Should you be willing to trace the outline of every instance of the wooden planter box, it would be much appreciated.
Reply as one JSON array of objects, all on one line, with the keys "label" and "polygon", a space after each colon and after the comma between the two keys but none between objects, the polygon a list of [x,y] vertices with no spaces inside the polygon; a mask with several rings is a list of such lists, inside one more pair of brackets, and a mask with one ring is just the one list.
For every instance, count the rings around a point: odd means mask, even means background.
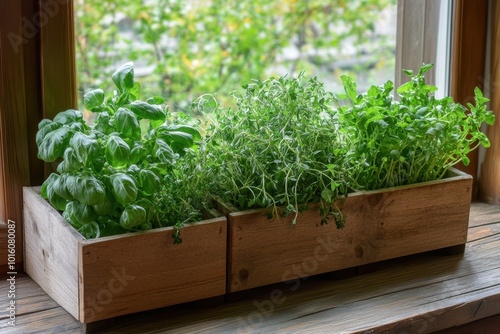
[{"label": "wooden planter box", "polygon": [[267,210],[252,210],[228,213],[228,292],[235,292],[278,282],[294,280],[308,276],[357,266],[403,256],[459,245],[465,245],[466,242],[471,199],[472,177],[455,169],[451,169],[447,178],[437,181],[349,194],[342,206],[342,211],[346,216],[345,228],[337,229],[334,222],[321,226],[319,212],[313,208],[299,215],[295,227],[291,227],[292,217],[271,220],[267,219]]},{"label": "wooden planter box", "polygon": [[143,232],[101,238],[94,240],[87,240],[71,227],[55,209],[39,195],[38,188],[24,188],[24,264],[26,273],[45,290],[45,292],[77,319],[85,324],[141,311],[222,295],[226,293],[226,261],[227,225],[225,217],[210,219],[187,226],[181,230],[183,242],[178,245],[173,245],[172,228],[164,228]]}]

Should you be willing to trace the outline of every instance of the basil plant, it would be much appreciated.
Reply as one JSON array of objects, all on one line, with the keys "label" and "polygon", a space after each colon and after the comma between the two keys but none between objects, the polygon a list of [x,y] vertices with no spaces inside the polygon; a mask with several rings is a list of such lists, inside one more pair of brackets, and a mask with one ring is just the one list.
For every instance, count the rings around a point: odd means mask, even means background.
[{"label": "basil plant", "polygon": [[201,137],[197,127],[178,123],[169,113],[164,100],[159,97],[150,98],[145,101],[140,100],[141,85],[134,80],[134,69],[132,63],[125,63],[111,77],[117,89],[108,97],[101,89],[92,90],[84,95],[85,108],[91,111],[92,124],[86,124],[80,111],[71,109],[59,113],[52,120],[44,119],[39,123],[36,138],[39,158],[47,162],[58,162],[57,173],[53,173],[46,179],[41,188],[41,195],[57,209],[63,212],[63,217],[86,238],[118,234],[129,231],[146,230],[151,229],[155,214],[154,197],[158,192],[172,165],[186,150],[194,147]]}]

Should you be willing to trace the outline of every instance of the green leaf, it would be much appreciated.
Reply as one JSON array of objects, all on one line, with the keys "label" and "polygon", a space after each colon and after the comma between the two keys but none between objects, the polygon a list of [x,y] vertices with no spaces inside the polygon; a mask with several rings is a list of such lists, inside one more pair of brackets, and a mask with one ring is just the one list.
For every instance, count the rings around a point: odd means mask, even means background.
[{"label": "green leaf", "polygon": [[89,224],[96,220],[97,217],[92,207],[93,206],[83,204],[76,200],[70,202],[66,205],[66,209],[63,214],[63,217],[75,227],[78,228],[86,224]]},{"label": "green leaf", "polygon": [[148,150],[140,143],[136,142],[133,147],[130,153],[129,158],[129,163],[132,164],[136,164],[142,162],[142,160],[146,158],[148,154]]},{"label": "green leaf", "polygon": [[41,187],[40,193],[43,199],[48,199],[47,188],[51,186],[55,181],[59,179],[60,175],[59,175],[55,173],[51,173],[48,178],[44,181]]},{"label": "green leaf", "polygon": [[187,125],[182,125],[172,124],[174,125],[162,126],[157,130],[161,132],[160,128],[165,128],[169,132],[183,132],[191,135],[193,140],[197,141],[201,140],[201,135],[197,128]]},{"label": "green leaf", "polygon": [[127,107],[135,114],[142,119],[145,119],[161,121],[165,121],[167,115],[163,111],[162,107],[159,105],[154,105],[141,101],[132,101]]},{"label": "green leaf", "polygon": [[64,125],[69,125],[73,123],[84,123],[83,116],[81,112],[77,110],[71,109],[69,109],[63,112],[60,112],[54,117],[53,121]]},{"label": "green leaf", "polygon": [[176,159],[178,158],[178,155],[174,153],[174,152],[170,146],[162,139],[157,138],[154,150],[155,152],[155,157],[161,162],[171,163]]},{"label": "green leaf", "polygon": [[38,130],[39,130],[44,127],[48,125],[49,124],[53,123],[52,120],[47,119],[43,119],[39,122],[38,126]]},{"label": "green leaf", "polygon": [[84,105],[86,109],[93,111],[100,111],[100,107],[101,107],[104,101],[104,91],[101,89],[96,89],[86,93],[84,96]]},{"label": "green leaf", "polygon": [[82,133],[77,133],[70,139],[69,146],[73,149],[75,154],[78,159],[84,166],[88,167],[102,154],[100,146],[97,140],[89,136]]},{"label": "green leaf", "polygon": [[105,148],[105,154],[107,162],[112,166],[117,168],[124,167],[128,164],[129,160],[130,152],[130,148],[128,144],[120,137],[112,134],[109,138]]},{"label": "green leaf", "polygon": [[127,62],[116,70],[112,76],[112,79],[119,91],[122,92],[128,91],[134,87],[134,69],[133,62]]},{"label": "green leaf", "polygon": [[73,148],[69,147],[65,150],[65,151],[63,155],[63,161],[58,165],[57,170],[60,173],[67,173],[78,170],[83,166],[82,162],[79,160]]},{"label": "green leaf", "polygon": [[117,202],[124,206],[125,206],[135,201],[137,197],[138,191],[137,187],[133,178],[123,173],[115,173],[111,177],[112,192]]},{"label": "green leaf", "polygon": [[137,227],[146,221],[147,215],[146,210],[142,207],[138,205],[130,205],[125,208],[120,217],[120,226],[127,230],[131,230]]},{"label": "green leaf", "polygon": [[64,152],[68,145],[72,134],[68,127],[64,126],[56,129],[46,134],[38,147],[38,158],[47,162],[52,162],[59,158],[63,156]]},{"label": "green leaf", "polygon": [[59,178],[58,177],[52,185],[53,188],[57,195],[58,195],[68,201],[74,200],[74,198],[70,192],[67,187],[67,179],[68,175],[67,174],[62,174]]},{"label": "green leaf", "polygon": [[106,200],[106,193],[104,184],[91,175],[82,175],[84,176],[76,175],[77,176],[68,175],[66,179],[66,185],[67,189],[73,198],[84,204],[89,205],[96,205],[102,203]]},{"label": "green leaf", "polygon": [[131,101],[135,101],[140,99],[141,97],[141,85],[139,82],[135,82],[133,86],[129,91]]},{"label": "green leaf", "polygon": [[102,202],[92,206],[97,215],[102,216],[112,215],[116,209],[116,204],[115,206],[114,198],[112,199],[108,198],[106,195],[106,199]]},{"label": "green leaf", "polygon": [[151,201],[145,198],[141,198],[134,203],[144,208],[147,214],[146,221],[150,221],[153,219],[156,212],[154,205]]},{"label": "green leaf", "polygon": [[122,138],[130,138],[138,141],[141,137],[141,131],[139,123],[135,115],[129,110],[125,108],[119,108],[117,112],[115,113],[114,118],[115,125],[117,130],[122,136]]},{"label": "green leaf", "polygon": [[155,96],[147,99],[146,102],[149,104],[157,105],[161,105],[165,103],[165,99],[159,96]]},{"label": "green leaf", "polygon": [[358,103],[358,99],[357,86],[355,82],[351,77],[342,74],[341,78],[344,88],[345,93],[354,104]]},{"label": "green leaf", "polygon": [[411,81],[409,81],[405,83],[398,87],[397,92],[400,96],[408,91],[412,90],[414,87],[414,83]]},{"label": "green leaf", "polygon": [[[37,146],[39,146],[47,134],[63,126],[61,123],[53,122],[49,120],[42,120],[39,124],[39,130],[37,131],[36,138],[36,142]],[[44,121],[48,121],[49,122],[44,122]]]},{"label": "green leaf", "polygon": [[418,75],[420,75],[420,76],[427,72],[429,70],[435,65],[431,63],[432,64],[423,64],[421,68],[420,67]]},{"label": "green leaf", "polygon": [[156,193],[158,189],[160,184],[160,180],[158,176],[153,172],[149,170],[145,169],[144,169],[139,172],[139,177],[140,183],[139,181],[140,189],[141,193],[145,195],[146,196],[151,196]]}]

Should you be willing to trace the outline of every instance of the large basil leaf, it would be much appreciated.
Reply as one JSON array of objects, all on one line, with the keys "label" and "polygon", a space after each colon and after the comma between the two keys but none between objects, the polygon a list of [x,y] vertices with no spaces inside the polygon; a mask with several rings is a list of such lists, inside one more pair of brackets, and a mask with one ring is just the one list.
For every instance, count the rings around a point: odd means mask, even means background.
[{"label": "large basil leaf", "polygon": [[[36,144],[39,146],[47,134],[63,126],[62,125],[61,123],[53,122],[49,120],[42,120],[39,124],[39,130],[37,131],[36,138]],[[49,121],[47,122],[44,121]]]},{"label": "large basil leaf", "polygon": [[56,192],[54,186],[49,186],[47,189],[47,194],[49,202],[58,210],[63,211],[65,210],[67,205],[67,201]]},{"label": "large basil leaf", "polygon": [[115,113],[114,120],[117,131],[125,138],[131,138],[138,141],[141,137],[141,131],[139,123],[137,119],[134,114],[129,110],[125,108],[119,108],[117,112]]},{"label": "large basil leaf", "polygon": [[58,158],[62,157],[71,137],[72,133],[68,127],[64,126],[47,133],[38,147],[38,158],[47,162],[53,162]]},{"label": "large basil leaf", "polygon": [[81,161],[78,158],[76,154],[74,149],[70,147],[68,147],[64,152],[63,157],[63,161],[58,165],[57,170],[60,173],[66,173],[80,169],[83,165]]},{"label": "large basil leaf", "polygon": [[86,93],[84,96],[84,105],[86,109],[96,112],[100,111],[103,109],[99,107],[101,107],[104,101],[104,91],[101,89],[96,89]]},{"label": "large basil leaf", "polygon": [[124,140],[118,136],[110,136],[105,148],[105,155],[108,162],[111,166],[119,168],[125,166],[128,164],[130,152],[130,148],[128,144]]},{"label": "large basil leaf", "polygon": [[142,207],[138,205],[130,205],[125,208],[120,217],[120,226],[128,230],[131,230],[140,225],[146,221],[147,215],[146,210]]},{"label": "large basil leaf", "polygon": [[66,200],[70,201],[74,199],[74,198],[67,188],[67,179],[68,175],[66,174],[62,174],[59,178],[58,177],[52,185],[53,190],[55,191],[57,195],[58,195]]},{"label": "large basil leaf", "polygon": [[97,117],[95,125],[94,130],[100,132],[100,133],[108,135],[116,131],[115,127],[110,123],[110,118],[108,113],[106,112],[102,112],[97,115]]},{"label": "large basil leaf", "polygon": [[56,193],[55,188],[56,183],[59,182],[60,176],[54,173],[52,173],[44,182],[41,188],[41,196],[49,201],[56,209],[61,211],[65,210],[66,204],[66,200]]},{"label": "large basil leaf", "polygon": [[97,204],[93,206],[94,211],[100,216],[105,216],[112,215],[113,213],[116,209],[116,204],[112,198],[110,200],[109,196],[112,196],[107,194],[106,199],[101,203]]},{"label": "large basil leaf", "polygon": [[159,128],[164,128],[169,132],[183,132],[191,135],[194,141],[198,141],[201,140],[201,135],[198,129],[192,126],[187,125],[173,124],[172,125],[164,126],[163,126]]},{"label": "large basil leaf", "polygon": [[154,105],[141,101],[134,101],[128,105],[128,108],[135,114],[139,117],[143,119],[155,120],[160,121],[165,121],[167,115],[163,111],[161,105]]},{"label": "large basil leaf", "polygon": [[64,125],[70,125],[74,123],[84,123],[83,116],[81,112],[77,110],[71,109],[69,109],[63,112],[59,112],[54,118],[53,121]]},{"label": "large basil leaf", "polygon": [[156,142],[154,149],[156,157],[160,162],[164,162],[171,163],[176,159],[178,158],[178,155],[174,153],[172,149],[164,140],[157,138],[155,144]]},{"label": "large basil leaf", "polygon": [[158,176],[153,172],[149,170],[145,169],[144,169],[139,172],[140,187],[140,191],[146,196],[150,196],[156,193],[158,188],[160,184],[160,180]]},{"label": "large basil leaf", "polygon": [[156,212],[154,205],[151,201],[145,198],[141,198],[135,202],[135,205],[138,205],[144,208],[147,214],[146,221],[148,221],[152,220]]},{"label": "large basil leaf", "polygon": [[95,221],[97,217],[92,207],[79,202],[79,201],[75,200],[70,202],[66,205],[66,209],[63,214],[63,217],[75,227],[78,228],[86,224],[90,224]]},{"label": "large basil leaf", "polygon": [[110,177],[112,189],[113,194],[118,203],[125,206],[135,201],[137,197],[138,190],[135,182],[133,178],[123,173],[116,173]]},{"label": "large basil leaf", "polygon": [[82,133],[76,133],[71,139],[69,143],[70,147],[73,148],[75,153],[78,158],[85,166],[89,166],[101,155],[101,151],[100,146],[97,140],[89,136]]},{"label": "large basil leaf", "polygon": [[84,204],[89,205],[96,205],[102,203],[106,200],[106,194],[104,184],[91,175],[77,176],[68,175],[66,181],[66,185],[68,190],[73,197],[77,200]]},{"label": "large basil leaf", "polygon": [[113,75],[112,74],[112,79],[116,86],[121,92],[126,91],[134,87],[134,68],[132,62],[127,62],[115,71]]},{"label": "large basil leaf", "polygon": [[51,173],[48,178],[44,181],[41,187],[40,193],[43,199],[48,199],[47,188],[52,185],[55,181],[59,179],[60,175],[59,175],[55,173]]},{"label": "large basil leaf", "polygon": [[149,152],[141,143],[137,142],[135,142],[133,147],[130,153],[129,159],[129,163],[134,164],[138,163],[140,162],[146,158]]}]

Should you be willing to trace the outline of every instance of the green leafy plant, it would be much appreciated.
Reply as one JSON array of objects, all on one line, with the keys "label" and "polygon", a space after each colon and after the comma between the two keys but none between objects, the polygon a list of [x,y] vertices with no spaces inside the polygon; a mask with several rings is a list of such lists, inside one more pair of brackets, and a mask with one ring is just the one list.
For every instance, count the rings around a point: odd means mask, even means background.
[{"label": "green leafy plant", "polygon": [[[122,233],[127,231],[146,230],[156,226],[173,224],[179,227],[185,220],[177,215],[171,223],[154,204],[162,200],[157,197],[167,197],[179,201],[178,197],[165,191],[178,178],[176,162],[189,150],[193,150],[201,137],[196,127],[182,122],[188,120],[177,118],[170,114],[162,97],[153,97],[141,102],[141,85],[134,80],[134,68],[132,63],[126,63],[113,73],[112,80],[117,88],[107,97],[101,88],[90,91],[84,95],[85,106],[95,116],[90,126],[85,122],[81,112],[74,110],[67,110],[56,115],[53,120],[45,119],[40,122],[36,140],[39,158],[47,162],[59,162],[56,173],[52,173],[42,185],[41,194],[57,209],[63,211],[63,217],[87,238]],[[193,207],[184,206],[177,210],[186,210],[188,216],[192,216]]]},{"label": "green leafy plant", "polygon": [[489,140],[481,130],[482,123],[492,124],[495,118],[492,112],[487,110],[488,99],[484,97],[480,89],[475,89],[475,104],[468,103],[466,107],[453,101],[452,96],[438,99],[433,96],[438,87],[426,84],[424,74],[434,65],[425,63],[416,74],[408,70],[404,71],[411,79],[396,89],[400,101],[393,99],[393,83],[389,81],[380,86],[373,86],[364,94],[358,94],[354,80],[347,76],[342,76],[345,92],[350,103],[339,108],[340,129],[347,145],[346,160],[346,173],[349,185],[353,190],[368,189],[378,189],[439,179],[444,176],[448,168],[461,161],[467,166],[469,162],[468,153],[479,146],[489,147]]},{"label": "green leafy plant", "polygon": [[256,208],[270,208],[270,216],[295,214],[294,224],[300,211],[306,209],[310,202],[319,202],[323,224],[332,218],[338,226],[342,226],[344,220],[335,205],[335,200],[347,191],[342,176],[342,142],[337,130],[338,125],[333,106],[333,95],[325,91],[323,85],[315,78],[307,78],[302,74],[297,78],[278,77],[262,81],[257,80],[245,86],[246,91],[241,95],[235,95],[237,108],[216,108],[210,117],[211,126],[207,132],[206,163],[204,168],[210,177],[210,189],[217,195],[241,209]]}]

